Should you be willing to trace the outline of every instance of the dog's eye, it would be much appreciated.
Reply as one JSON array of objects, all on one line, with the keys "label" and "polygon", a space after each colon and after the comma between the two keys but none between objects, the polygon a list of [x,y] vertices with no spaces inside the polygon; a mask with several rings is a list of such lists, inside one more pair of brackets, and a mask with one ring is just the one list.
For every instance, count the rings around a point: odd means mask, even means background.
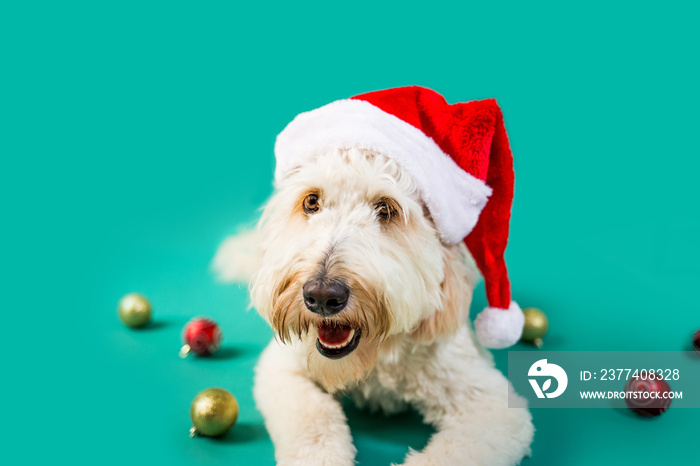
[{"label": "dog's eye", "polygon": [[375,210],[379,219],[386,220],[390,219],[396,215],[396,209],[393,205],[389,200],[380,200],[375,206]]},{"label": "dog's eye", "polygon": [[313,193],[306,196],[303,202],[303,208],[306,213],[309,214],[317,212],[320,209],[318,195]]}]

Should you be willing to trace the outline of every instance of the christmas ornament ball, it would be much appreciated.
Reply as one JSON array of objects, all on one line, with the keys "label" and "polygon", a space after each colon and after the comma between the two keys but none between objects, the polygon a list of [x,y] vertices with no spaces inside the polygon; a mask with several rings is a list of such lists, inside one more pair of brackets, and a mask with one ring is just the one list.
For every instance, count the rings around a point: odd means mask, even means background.
[{"label": "christmas ornament ball", "polygon": [[696,352],[700,353],[700,330],[699,330],[694,333],[693,340],[692,339],[693,346]]},{"label": "christmas ornament ball", "polygon": [[[671,402],[671,398],[661,398],[662,394],[671,392],[671,388],[665,380],[659,379],[654,379],[630,378],[625,386],[626,397],[625,401],[628,407],[637,414],[644,417],[649,417],[658,416],[664,413],[670,406]],[[630,396],[630,392],[635,393]]]},{"label": "christmas ornament ball", "polygon": [[548,320],[544,312],[534,307],[524,308],[523,313],[525,317],[523,332],[521,338],[523,341],[527,341],[535,344],[538,348],[542,347],[542,339],[548,331]]},{"label": "christmas ornament ball", "polygon": [[133,328],[137,328],[145,326],[151,321],[152,315],[152,306],[146,297],[137,293],[129,293],[121,298],[118,305],[118,315],[121,321],[126,325]]},{"label": "christmas ornament ball", "polygon": [[238,417],[239,411],[239,406],[234,396],[226,390],[219,388],[209,388],[199,393],[192,402],[190,410],[190,415],[193,425],[190,431],[190,436],[197,434],[208,436],[220,436],[227,432],[235,423]]},{"label": "christmas ornament ball", "polygon": [[207,356],[217,351],[221,345],[222,333],[217,323],[210,319],[205,317],[196,317],[188,322],[183,331],[183,339],[184,345],[180,351],[180,356],[184,358],[191,352],[199,356]]}]

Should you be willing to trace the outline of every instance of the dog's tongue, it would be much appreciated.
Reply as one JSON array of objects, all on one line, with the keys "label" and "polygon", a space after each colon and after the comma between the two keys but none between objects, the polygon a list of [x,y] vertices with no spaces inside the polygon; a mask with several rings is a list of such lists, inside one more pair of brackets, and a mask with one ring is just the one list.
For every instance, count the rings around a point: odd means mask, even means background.
[{"label": "dog's tongue", "polygon": [[345,342],[348,338],[352,329],[350,326],[340,325],[336,326],[332,325],[322,325],[318,327],[318,335],[322,343],[329,345],[337,345]]}]

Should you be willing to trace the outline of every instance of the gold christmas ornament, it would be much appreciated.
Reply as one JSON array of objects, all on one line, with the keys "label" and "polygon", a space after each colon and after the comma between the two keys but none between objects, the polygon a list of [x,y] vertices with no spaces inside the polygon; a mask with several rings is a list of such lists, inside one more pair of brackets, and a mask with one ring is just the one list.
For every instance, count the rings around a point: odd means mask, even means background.
[{"label": "gold christmas ornament", "polygon": [[194,437],[197,434],[207,436],[218,436],[227,432],[235,423],[238,417],[239,409],[238,403],[233,395],[224,389],[218,388],[209,388],[199,393],[193,401],[190,410],[190,416],[194,426],[190,430],[190,437]]},{"label": "gold christmas ornament", "polygon": [[118,305],[118,314],[121,321],[126,325],[133,328],[143,327],[151,321],[152,313],[152,308],[150,303],[147,298],[140,294],[136,293],[129,293],[121,298]]},{"label": "gold christmas ornament", "polygon": [[548,320],[544,312],[536,308],[531,307],[523,310],[525,318],[523,331],[521,340],[533,343],[539,348],[541,348],[543,344],[542,338],[544,337],[548,329]]}]

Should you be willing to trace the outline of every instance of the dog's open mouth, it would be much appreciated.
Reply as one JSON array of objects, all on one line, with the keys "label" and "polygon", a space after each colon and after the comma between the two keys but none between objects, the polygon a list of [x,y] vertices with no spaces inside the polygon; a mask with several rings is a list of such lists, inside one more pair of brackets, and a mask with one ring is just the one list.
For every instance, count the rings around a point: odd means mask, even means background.
[{"label": "dog's open mouth", "polygon": [[317,326],[318,334],[317,344],[316,345],[319,352],[326,357],[333,359],[337,359],[346,356],[356,349],[359,343],[361,333],[360,329],[355,329],[350,326],[330,323],[323,323]]}]

